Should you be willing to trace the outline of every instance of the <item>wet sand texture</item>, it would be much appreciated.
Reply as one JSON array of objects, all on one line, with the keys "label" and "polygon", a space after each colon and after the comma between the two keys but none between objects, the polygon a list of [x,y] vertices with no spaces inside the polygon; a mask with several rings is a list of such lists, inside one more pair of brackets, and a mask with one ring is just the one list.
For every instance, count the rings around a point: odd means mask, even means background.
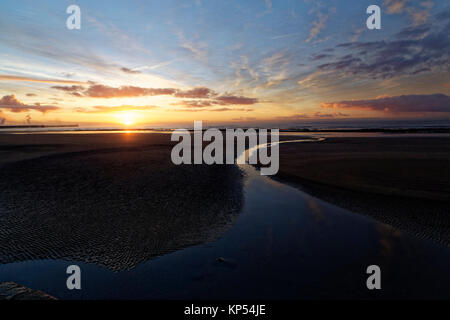
[{"label": "wet sand texture", "polygon": [[[121,143],[111,143],[111,139],[125,139],[117,136],[94,137],[86,144],[86,138],[74,136],[64,139],[78,144],[71,147],[58,146],[57,150],[78,150],[73,152],[58,153],[27,160],[6,163],[0,169],[0,263],[5,263],[35,259],[64,259],[95,263],[116,271],[133,268],[139,263],[160,255],[217,238],[234,220],[242,205],[241,174],[237,166],[173,165],[170,159],[171,146],[168,135],[149,141],[143,135]],[[42,141],[62,138],[44,137]],[[90,150],[79,151],[83,147]]]},{"label": "wet sand texture", "polygon": [[33,290],[29,288],[23,286],[14,282],[4,282],[0,284],[0,300],[57,300],[57,299],[41,291]]},{"label": "wet sand texture", "polygon": [[450,245],[450,139],[441,137],[400,137],[330,138],[320,143],[297,143],[280,145],[280,170],[276,179],[291,183],[303,190],[336,205],[358,213],[372,216],[378,220],[413,234],[421,238],[427,238],[446,245]]}]

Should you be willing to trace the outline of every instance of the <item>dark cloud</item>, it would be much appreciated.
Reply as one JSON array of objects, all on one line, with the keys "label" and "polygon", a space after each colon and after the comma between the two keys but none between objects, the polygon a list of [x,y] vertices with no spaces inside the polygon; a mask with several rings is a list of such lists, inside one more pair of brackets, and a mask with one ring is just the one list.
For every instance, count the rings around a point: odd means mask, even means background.
[{"label": "dark cloud", "polygon": [[359,109],[363,109],[396,113],[413,112],[450,112],[450,97],[444,94],[432,94],[430,95],[407,95],[387,97],[381,97],[376,99],[362,100],[354,100],[322,103],[320,107],[323,108]]},{"label": "dark cloud", "polygon": [[99,84],[92,84],[87,88],[78,85],[66,86],[53,86],[52,88],[70,93],[72,95],[80,97],[103,98],[115,98],[164,95],[170,95],[177,98],[182,98],[195,99],[197,100],[185,100],[173,105],[182,105],[189,108],[202,108],[217,105],[250,105],[258,103],[258,99],[239,96],[230,95],[226,93],[225,95],[220,95],[211,89],[204,87],[199,87],[184,91],[182,90],[171,88],[146,88],[131,86],[112,87]]},{"label": "dark cloud", "polygon": [[228,105],[247,105],[256,104],[259,100],[255,98],[249,98],[241,96],[232,96],[228,95],[226,96],[221,96],[216,98],[215,100],[220,102],[221,104]]},{"label": "dark cloud", "polygon": [[5,95],[0,100],[0,109],[7,110],[11,112],[18,113],[22,112],[37,111],[44,113],[51,111],[54,111],[60,109],[59,107],[48,105],[41,105],[40,103],[36,103],[33,105],[28,105],[23,103],[16,98],[15,95]]},{"label": "dark cloud", "polygon": [[226,107],[222,108],[210,109],[208,111],[218,112],[231,111],[249,112],[253,111],[253,109],[245,108],[231,108]]},{"label": "dark cloud", "polygon": [[133,74],[137,74],[141,73],[141,72],[137,70],[133,70],[125,67],[122,67],[121,70],[122,71],[126,73]]},{"label": "dark cloud", "polygon": [[330,118],[343,117],[347,117],[350,115],[339,112],[331,113],[326,113],[316,112],[315,114],[314,112],[314,117],[321,118]]},{"label": "dark cloud", "polygon": [[184,91],[177,91],[175,94],[176,97],[185,98],[200,99],[205,98],[209,98],[216,95],[216,93],[212,90],[208,88],[204,87],[198,87],[190,90]]},{"label": "dark cloud", "polygon": [[430,31],[431,29],[430,25],[422,25],[420,26],[410,26],[403,29],[399,32],[396,35],[397,38],[402,39],[409,39],[416,40],[424,38]]},{"label": "dark cloud", "polygon": [[447,72],[450,68],[450,23],[444,24],[435,21],[434,25],[430,24],[415,26],[410,26],[398,32],[392,39],[388,40],[369,42],[358,42],[342,43],[336,47],[347,52],[342,56],[331,61],[331,62],[319,65],[318,69],[322,71],[343,73],[349,75],[354,75],[367,77],[375,79],[379,78],[384,79],[398,76],[423,73],[435,70],[441,72]]},{"label": "dark cloud", "polygon": [[131,86],[122,86],[118,88],[101,85],[92,85],[83,93],[85,96],[99,98],[114,98],[129,97],[148,96],[167,95],[171,95],[175,93],[175,89],[165,88],[146,88]]},{"label": "dark cloud", "polygon": [[436,15],[436,19],[439,20],[450,20],[450,9],[446,9],[448,10],[445,10],[437,14]]},{"label": "dark cloud", "polygon": [[84,87],[79,85],[73,85],[71,86],[52,86],[51,88],[67,92],[71,92],[71,93],[84,90]]},{"label": "dark cloud", "polygon": [[26,96],[31,97],[37,96],[37,95],[33,93],[29,93],[27,94],[26,95]]},{"label": "dark cloud", "polygon": [[312,61],[316,61],[321,60],[323,59],[332,57],[332,55],[328,54],[315,54],[317,55],[313,55],[311,58]]},{"label": "dark cloud", "polygon": [[334,118],[347,117],[350,115],[339,112],[327,113],[323,113],[319,111],[311,114],[302,113],[290,115],[288,116],[280,116],[275,119],[282,120],[284,120],[291,121],[309,119],[322,118]]},{"label": "dark cloud", "polygon": [[200,108],[180,109],[173,109],[170,111],[187,112],[225,112],[229,111],[246,112],[250,112],[254,111],[254,109],[246,108],[235,108],[224,107],[220,108],[210,108],[204,109]]}]

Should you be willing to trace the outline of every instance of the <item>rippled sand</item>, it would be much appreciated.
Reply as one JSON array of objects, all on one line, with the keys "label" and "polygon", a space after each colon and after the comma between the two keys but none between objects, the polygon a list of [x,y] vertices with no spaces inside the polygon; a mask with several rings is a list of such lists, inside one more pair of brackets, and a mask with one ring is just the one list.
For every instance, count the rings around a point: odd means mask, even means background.
[{"label": "rippled sand", "polygon": [[[89,140],[84,137],[67,137],[63,142],[78,142],[73,146],[59,145],[48,155],[42,156],[42,149],[37,158],[18,161],[9,161],[0,168],[0,263],[5,263],[35,259],[63,259],[95,263],[114,270],[129,269],[148,259],[192,245],[215,239],[234,221],[242,205],[241,174],[237,166],[173,165],[170,160],[170,136],[166,135],[157,141],[149,141],[142,135],[133,143],[125,141],[118,148],[111,143],[111,139],[123,139],[116,136],[104,135],[104,137],[95,137],[95,143],[83,143]],[[26,152],[18,146],[13,152]],[[62,137],[46,137],[42,140],[57,139]],[[34,140],[34,149],[39,149],[39,144]],[[51,144],[44,147],[51,150]]]},{"label": "rippled sand", "polygon": [[355,212],[371,216],[383,222],[421,238],[429,239],[450,246],[450,138],[428,135],[413,137],[399,135],[387,136],[351,138],[347,137],[329,138],[319,143],[296,143],[280,145],[280,170],[277,179],[290,182],[304,190],[326,201]]}]

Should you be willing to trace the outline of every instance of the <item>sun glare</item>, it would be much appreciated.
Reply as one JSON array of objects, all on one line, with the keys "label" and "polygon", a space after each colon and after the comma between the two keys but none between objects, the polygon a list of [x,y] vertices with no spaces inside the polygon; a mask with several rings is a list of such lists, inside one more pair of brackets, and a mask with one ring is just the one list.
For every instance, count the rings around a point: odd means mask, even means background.
[{"label": "sun glare", "polygon": [[120,123],[126,126],[129,126],[134,124],[136,119],[136,114],[132,112],[126,111],[124,112],[120,112],[116,114],[116,118],[118,119]]}]

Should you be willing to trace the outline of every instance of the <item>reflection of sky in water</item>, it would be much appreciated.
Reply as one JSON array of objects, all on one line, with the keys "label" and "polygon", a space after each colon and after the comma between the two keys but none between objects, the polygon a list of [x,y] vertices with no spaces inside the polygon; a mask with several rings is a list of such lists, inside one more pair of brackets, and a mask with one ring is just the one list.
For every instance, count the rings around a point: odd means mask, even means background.
[{"label": "reflection of sky in water", "polygon": [[[15,281],[30,287],[43,290],[60,298],[235,298],[346,298],[353,297],[370,298],[411,297],[450,298],[449,285],[450,249],[410,237],[367,217],[351,213],[312,197],[292,187],[277,182],[261,175],[252,167],[244,164],[245,180],[245,204],[236,224],[217,241],[184,249],[143,263],[131,271],[115,272],[95,265],[74,262],[82,267],[82,291],[70,291],[65,288],[65,268],[72,262],[58,261],[33,261],[0,265],[0,281]],[[368,291],[365,286],[367,265],[378,264],[382,271],[382,292]],[[221,256],[225,261],[217,261]]]}]

